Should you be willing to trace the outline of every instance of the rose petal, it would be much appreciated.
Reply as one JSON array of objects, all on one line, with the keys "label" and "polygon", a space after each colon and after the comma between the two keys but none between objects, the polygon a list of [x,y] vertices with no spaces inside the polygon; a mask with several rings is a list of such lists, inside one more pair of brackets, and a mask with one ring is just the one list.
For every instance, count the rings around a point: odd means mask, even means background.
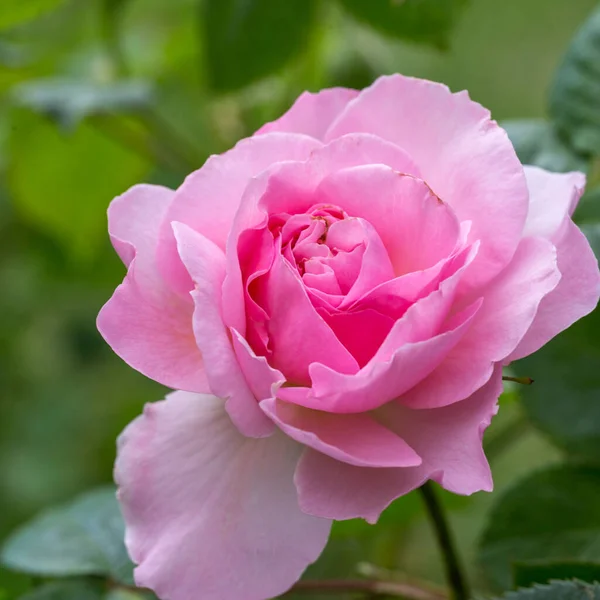
[{"label": "rose petal", "polygon": [[115,474],[119,487],[119,495],[127,527],[126,542],[131,557],[138,565],[135,571],[136,584],[154,589],[159,597],[174,600],[187,600],[201,596],[203,600],[262,600],[282,594],[298,579],[307,565],[315,561],[326,543],[330,526],[329,521],[308,516],[299,510],[292,477],[302,447],[279,434],[260,440],[242,437],[230,421],[221,400],[212,396],[175,392],[164,401],[146,406],[144,414],[129,425],[120,438]]},{"label": "rose petal", "polygon": [[167,386],[192,391],[205,392],[209,390],[201,356],[192,332],[192,302],[188,299],[178,297],[163,281],[156,267],[156,248],[161,223],[172,199],[173,191],[158,186],[138,185],[113,200],[109,208],[109,230],[114,247],[129,269],[125,279],[99,313],[97,323],[99,331],[110,346],[128,364],[145,375]]},{"label": "rose petal", "polygon": [[427,410],[413,410],[395,403],[382,408],[379,420],[409,443],[424,460],[419,467],[378,469],[357,467],[336,460],[312,450],[305,452],[299,463],[295,476],[301,509],[310,514],[341,520],[362,517],[373,524],[382,511],[396,498],[409,492],[431,478],[452,492],[467,495],[481,490],[492,491],[491,474],[481,444],[483,433],[496,411],[497,400],[502,390],[501,369],[497,368],[489,382],[469,398],[447,407]]},{"label": "rose petal", "polygon": [[526,232],[531,235],[540,235],[550,240],[556,246],[558,267],[562,276],[556,288],[541,301],[534,320],[530,328],[508,360],[515,360],[531,354],[573,323],[596,308],[600,292],[600,276],[597,260],[586,238],[572,221],[570,217],[583,191],[584,177],[581,173],[556,174],[528,166],[526,171],[531,197],[531,203]]},{"label": "rose petal", "polygon": [[275,131],[300,133],[308,135],[321,140],[331,124],[345,107],[347,103],[358,95],[358,90],[337,87],[323,90],[317,93],[303,92],[290,109],[280,118],[261,127],[255,134],[262,134]]},{"label": "rose petal", "polygon": [[435,196],[425,182],[382,165],[367,165],[337,171],[325,178],[316,191],[319,202],[334,204],[344,209],[349,215],[362,218],[375,228],[386,249],[396,275],[427,269],[449,255],[455,247],[460,233],[460,225],[452,209]]},{"label": "rose petal", "polygon": [[433,371],[466,333],[481,305],[481,300],[477,300],[462,311],[448,318],[448,313],[463,272],[476,254],[476,249],[468,248],[454,260],[461,262],[462,267],[453,271],[453,275],[442,282],[438,290],[411,306],[402,318],[398,320],[372,359],[355,374],[343,374],[315,361],[309,368],[312,387],[285,387],[278,390],[278,398],[309,408],[338,413],[357,413],[375,409],[406,392]]},{"label": "rose petal", "polygon": [[193,329],[198,345],[202,350],[211,392],[227,399],[226,409],[234,423],[245,436],[260,437],[270,435],[273,430],[272,424],[263,414],[241,370],[222,319],[221,305],[222,299],[222,284],[225,274],[225,256],[222,250],[209,240],[182,223],[173,223],[173,229],[181,258],[195,284],[195,288],[191,295],[194,301]]},{"label": "rose petal", "polygon": [[409,467],[421,464],[421,458],[402,439],[378,423],[369,414],[334,414],[307,409],[271,398],[261,401],[260,406],[265,412],[288,436],[333,458],[356,466],[373,467]]},{"label": "rose petal", "polygon": [[488,111],[470,99],[466,92],[452,94],[445,85],[398,75],[383,76],[348,104],[326,134],[325,140],[329,141],[350,132],[368,132],[393,142],[408,152],[421,171],[421,176],[439,197],[453,208],[461,221],[473,220],[469,241],[482,240],[481,252],[465,279],[472,285],[479,285],[491,279],[509,262],[520,240],[528,209],[528,194],[522,167],[504,130],[491,120]]},{"label": "rose petal", "polygon": [[220,155],[212,155],[200,169],[189,175],[177,191],[166,215],[161,233],[162,238],[159,250],[159,267],[165,278],[173,287],[185,294],[193,287],[189,277],[179,259],[170,224],[175,221],[182,222],[203,235],[223,250],[243,193],[250,179],[268,167],[283,161],[305,160],[321,144],[313,138],[297,134],[273,133],[241,140],[233,149]]},{"label": "rose petal", "polygon": [[511,262],[500,275],[481,292],[484,297],[483,306],[475,318],[470,329],[437,369],[400,399],[403,404],[416,408],[432,408],[446,405],[466,398],[487,381],[492,371],[493,363],[504,361],[529,329],[542,299],[555,288],[560,277],[556,264],[555,250],[549,242],[540,238],[526,238],[521,243]]},{"label": "rose petal", "polygon": [[309,298],[299,275],[286,259],[277,254],[272,267],[267,275],[256,280],[256,286],[261,288],[260,294],[265,298],[264,310],[268,313],[269,319],[266,324],[271,345],[270,364],[283,373],[288,380],[298,384],[309,382],[308,369],[310,364],[316,361],[320,361],[343,373],[350,373],[358,371],[358,363],[336,337],[330,328],[315,309]]}]

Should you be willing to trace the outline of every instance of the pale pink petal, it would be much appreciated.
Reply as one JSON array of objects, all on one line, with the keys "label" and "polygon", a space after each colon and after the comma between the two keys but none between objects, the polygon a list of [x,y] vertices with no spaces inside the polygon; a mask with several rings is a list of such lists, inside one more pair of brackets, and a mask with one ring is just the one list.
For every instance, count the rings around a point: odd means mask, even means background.
[{"label": "pale pink petal", "polygon": [[542,238],[526,238],[520,244],[511,262],[499,276],[482,291],[484,301],[469,330],[438,368],[411,390],[405,393],[400,400],[403,404],[416,408],[431,408],[447,405],[467,397],[487,381],[492,371],[493,364],[502,361],[512,352],[528,330],[543,298],[555,288],[560,278],[556,263],[556,254],[552,244]]},{"label": "pale pink petal", "polygon": [[525,166],[524,170],[529,190],[529,209],[524,231],[524,237],[543,237],[550,240],[559,231],[565,220],[572,215],[584,190],[586,179],[584,174],[579,172],[558,173],[550,172],[536,166]]},{"label": "pale pink petal", "polygon": [[138,585],[152,589],[162,598],[172,600],[199,598],[203,600],[262,600],[282,594],[299,578],[306,566],[315,561],[326,543],[330,526],[329,521],[305,515],[299,509],[292,476],[302,447],[279,433],[265,439],[246,438],[236,430],[224,409],[223,401],[213,396],[175,392],[165,401],[147,405],[143,415],[129,425],[120,438],[115,477],[119,486],[119,497],[126,523],[126,542],[130,555],[136,564],[135,579]]},{"label": "pale pink petal", "polygon": [[169,387],[200,392],[208,392],[208,383],[203,369],[202,357],[194,339],[192,327],[192,304],[190,299],[177,296],[162,279],[156,267],[156,254],[160,227],[172,198],[173,192],[159,186],[137,185],[112,201],[109,210],[109,230],[114,247],[129,268],[127,276],[99,313],[97,323],[98,329],[110,346],[125,362],[145,375]]},{"label": "pale pink petal", "polygon": [[108,227],[111,240],[115,249],[127,268],[136,255],[138,258],[138,270],[140,261],[145,263],[148,271],[154,270],[156,262],[156,251],[161,224],[174,196],[174,191],[161,186],[145,184],[140,184],[133,187],[114,199],[108,207]]},{"label": "pale pink petal", "polygon": [[281,372],[271,367],[264,356],[257,356],[248,343],[233,327],[230,331],[236,356],[238,360],[243,373],[255,397],[259,401],[265,399],[271,398],[279,387],[285,382],[285,378]]},{"label": "pale pink petal", "polygon": [[288,111],[280,118],[261,127],[254,135],[267,133],[275,131],[299,133],[306,134],[318,139],[322,139],[330,125],[345,107],[347,103],[358,95],[359,91],[351,89],[338,87],[322,90],[316,93],[303,92]]},{"label": "pale pink petal", "polygon": [[403,468],[360,468],[334,460],[312,450],[305,452],[298,466],[295,477],[301,509],[310,514],[340,520],[361,517],[375,523],[380,514],[394,499],[411,491],[428,479],[433,479],[451,492],[468,495],[481,490],[492,491],[492,480],[490,470],[482,448],[482,436],[496,411],[497,400],[502,390],[501,369],[497,368],[489,382],[469,398],[447,407],[424,410],[415,410],[393,403],[378,411],[378,420],[399,435],[422,457],[423,462],[419,467]]},{"label": "pale pink petal", "polygon": [[452,209],[438,198],[422,180],[400,173],[385,165],[366,165],[337,171],[325,178],[315,193],[319,202],[340,206],[351,216],[362,218],[374,227],[386,248],[396,276],[428,268],[449,255],[455,247],[460,233],[460,225]]},{"label": "pale pink petal", "polygon": [[272,424],[261,411],[240,367],[222,319],[222,284],[225,274],[225,256],[222,250],[211,241],[181,223],[174,223],[173,227],[178,246],[178,251],[195,285],[192,295],[195,307],[193,318],[193,329],[198,345],[202,351],[211,392],[226,400],[226,409],[234,423],[243,434],[254,437],[262,437],[271,434],[273,430]]},{"label": "pale pink petal", "polygon": [[561,275],[560,281],[554,290],[542,300],[529,330],[508,360],[515,360],[531,354],[573,323],[596,308],[600,292],[600,276],[597,260],[586,238],[571,220],[570,215],[574,210],[583,190],[585,179],[581,173],[556,174],[528,166],[526,170],[531,198],[530,212],[526,229],[527,234],[543,236],[550,240],[556,248],[558,265]]},{"label": "pale pink petal", "polygon": [[265,412],[288,436],[333,458],[356,466],[375,467],[409,467],[421,464],[421,458],[402,439],[378,423],[369,414],[335,414],[307,409],[271,398],[261,401],[260,406]]},{"label": "pale pink petal", "polygon": [[466,277],[473,286],[490,280],[509,262],[519,242],[527,214],[528,194],[522,167],[505,132],[491,119],[488,111],[470,99],[466,92],[452,94],[446,86],[428,81],[397,75],[380,78],[351,102],[332,125],[325,137],[326,142],[351,132],[368,132],[393,142],[405,150],[419,167],[421,176],[438,196],[452,207],[461,221],[473,220],[469,241],[481,240],[482,248],[475,264]]},{"label": "pale pink petal", "polygon": [[179,259],[170,224],[175,221],[184,223],[224,249],[237,210],[243,193],[250,179],[277,162],[305,160],[313,150],[322,145],[313,138],[298,134],[276,133],[243,139],[234,148],[222,154],[211,156],[201,168],[188,176],[176,192],[171,205],[165,217],[159,254],[159,267],[165,278],[180,292],[186,292],[192,289],[191,281]]}]

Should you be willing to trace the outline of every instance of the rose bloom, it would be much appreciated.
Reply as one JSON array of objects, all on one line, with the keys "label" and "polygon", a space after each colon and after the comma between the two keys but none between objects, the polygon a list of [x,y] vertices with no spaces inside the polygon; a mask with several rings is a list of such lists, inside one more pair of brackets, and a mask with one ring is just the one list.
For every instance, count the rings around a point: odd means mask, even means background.
[{"label": "rose bloom", "polygon": [[168,600],[262,600],[285,592],[322,551],[333,519],[363,518],[373,523],[389,503],[431,479],[458,495],[493,489],[481,437],[495,412],[502,389],[502,366],[531,353],[596,306],[600,284],[597,262],[584,236],[570,219],[586,182],[582,173],[557,174],[521,165],[504,130],[465,92],[454,94],[441,84],[396,75],[381,78],[364,91],[337,88],[300,96],[288,112],[223,154],[211,157],[175,191],[154,185],[137,185],[113,201],[108,212],[112,243],[129,271],[98,317],[99,330],[117,354],[141,373],[177,391],[147,408],[121,435],[115,475],[127,528],[126,544],[136,566],[136,582]]}]

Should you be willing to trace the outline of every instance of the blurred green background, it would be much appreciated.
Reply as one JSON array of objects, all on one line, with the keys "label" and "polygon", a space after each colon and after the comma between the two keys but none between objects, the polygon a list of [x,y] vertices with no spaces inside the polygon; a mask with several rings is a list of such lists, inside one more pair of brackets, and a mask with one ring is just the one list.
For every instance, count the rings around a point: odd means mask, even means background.
[{"label": "blurred green background", "polygon": [[[0,434],[0,540],[43,507],[71,498],[75,493],[111,479],[116,436],[147,402],[163,397],[164,390],[126,366],[101,339],[95,328],[95,316],[125,273],[107,238],[105,213],[110,199],[138,181],[178,186],[187,172],[199,167],[210,153],[220,152],[285,110],[302,90],[339,85],[364,87],[380,74],[398,72],[445,82],[454,90],[468,89],[472,97],[490,109],[497,120],[545,116],[549,83],[572,36],[597,4],[595,0],[470,0],[446,39],[430,45],[395,39],[358,21],[336,1],[311,2],[310,29],[300,33],[299,48],[283,66],[274,64],[275,73],[261,78],[260,66],[276,60],[270,48],[251,39],[230,62],[219,64],[219,52],[235,52],[206,42],[213,36],[228,39],[209,22],[231,2],[213,9],[197,0],[137,0],[37,1],[0,0],[15,7],[4,24],[0,7]],[[316,573],[352,574],[361,560],[440,582],[442,575],[435,545],[416,498],[410,496],[396,503],[376,529],[355,521],[337,526],[324,559],[314,568]],[[506,488],[525,472],[560,459],[560,451],[522,421],[517,394],[526,395],[528,390],[512,390],[503,400],[501,413],[490,429],[491,459],[498,491]],[[472,566],[475,544],[492,497],[481,493],[472,499],[445,497],[461,548]],[[7,588],[27,585],[25,580],[14,576]],[[14,18],[14,11],[31,10],[31,14]],[[504,441],[513,437],[517,441],[507,450]],[[282,24],[282,45],[290,37]]]}]

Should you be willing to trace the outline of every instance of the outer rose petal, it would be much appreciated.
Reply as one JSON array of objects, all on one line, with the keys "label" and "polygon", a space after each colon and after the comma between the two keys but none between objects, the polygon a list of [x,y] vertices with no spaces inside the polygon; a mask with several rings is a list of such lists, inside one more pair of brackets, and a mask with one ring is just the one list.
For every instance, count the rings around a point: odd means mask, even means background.
[{"label": "outer rose petal", "polygon": [[340,415],[307,409],[270,398],[261,402],[260,406],[271,419],[290,437],[336,459],[356,466],[373,467],[409,467],[421,464],[421,459],[403,440],[374,420],[370,415],[365,413]]},{"label": "outer rose petal", "polygon": [[473,220],[468,241],[481,240],[481,253],[465,278],[471,285],[487,282],[508,263],[518,244],[527,214],[528,195],[522,167],[506,134],[490,117],[489,111],[469,99],[467,92],[452,94],[446,86],[429,81],[394,75],[380,78],[351,102],[332,125],[324,139],[328,141],[350,132],[369,132],[395,143],[407,151],[421,170],[421,176],[441,199],[451,205],[461,221]]},{"label": "outer rose petal", "polygon": [[301,94],[290,109],[280,118],[261,127],[255,134],[262,134],[276,131],[300,133],[322,140],[330,125],[350,101],[358,95],[358,90],[344,88],[329,88],[316,93],[305,92]]},{"label": "outer rose petal", "polygon": [[556,264],[556,254],[552,245],[542,238],[526,238],[521,242],[511,262],[499,276],[482,291],[484,301],[469,330],[440,366],[425,379],[399,399],[401,403],[414,408],[431,408],[443,406],[466,398],[487,381],[496,362],[504,362],[508,354],[512,352],[530,326],[541,302],[556,287],[560,277]]},{"label": "outer rose petal", "polygon": [[496,411],[497,400],[502,390],[501,370],[498,366],[489,382],[467,399],[447,407],[425,410],[414,410],[393,403],[378,411],[380,421],[402,437],[424,459],[421,466],[409,468],[361,468],[337,461],[312,450],[306,451],[299,463],[295,476],[301,509],[310,514],[340,520],[361,517],[374,524],[380,514],[394,499],[411,491],[428,479],[433,479],[452,492],[468,495],[481,490],[492,491],[491,473],[481,445],[483,433]]},{"label": "outer rose petal", "polygon": [[552,242],[557,249],[558,265],[562,277],[555,289],[542,300],[534,320],[529,330],[509,359],[514,360],[531,354],[573,323],[596,308],[600,292],[600,276],[597,260],[587,240],[570,218],[582,193],[586,178],[580,173],[569,173],[563,174],[551,173],[535,167],[526,167],[526,174],[530,191],[530,211],[526,227],[526,234],[544,236]]},{"label": "outer rose petal", "polygon": [[182,222],[203,235],[224,250],[228,236],[243,193],[250,179],[277,162],[305,160],[313,150],[322,145],[316,140],[308,136],[275,132],[271,134],[244,139],[228,152],[211,156],[201,168],[188,176],[176,192],[163,224],[159,267],[165,278],[175,288],[184,294],[193,288],[189,277],[178,258],[175,241],[172,235],[170,224],[174,221]]},{"label": "outer rose petal", "polygon": [[138,565],[134,573],[137,584],[154,590],[159,597],[171,600],[188,600],[200,597],[204,600],[263,600],[283,593],[299,578],[304,569],[318,557],[327,541],[330,522],[300,512],[292,477],[302,447],[279,434],[260,440],[242,437],[229,420],[221,400],[213,396],[175,392],[164,401],[146,406],[144,414],[129,425],[120,438],[115,474],[119,487],[119,495],[127,527],[126,542],[131,557]]},{"label": "outer rose petal", "polygon": [[145,375],[167,386],[191,391],[206,392],[208,387],[200,352],[196,344],[191,327],[192,305],[188,299],[178,297],[163,281],[156,267],[156,255],[160,226],[173,196],[173,192],[160,186],[138,185],[113,200],[108,211],[110,236],[115,248],[129,270],[125,279],[99,313],[97,323],[98,329],[112,349],[128,364]]},{"label": "outer rose petal", "polygon": [[182,224],[174,222],[173,226],[180,256],[196,286],[192,294],[195,306],[193,318],[193,330],[198,344],[203,352],[211,391],[226,399],[226,410],[240,431],[246,436],[261,437],[271,434],[273,426],[260,409],[246,379],[243,374],[222,320],[222,284],[225,274],[225,256],[222,250],[206,238]]}]

